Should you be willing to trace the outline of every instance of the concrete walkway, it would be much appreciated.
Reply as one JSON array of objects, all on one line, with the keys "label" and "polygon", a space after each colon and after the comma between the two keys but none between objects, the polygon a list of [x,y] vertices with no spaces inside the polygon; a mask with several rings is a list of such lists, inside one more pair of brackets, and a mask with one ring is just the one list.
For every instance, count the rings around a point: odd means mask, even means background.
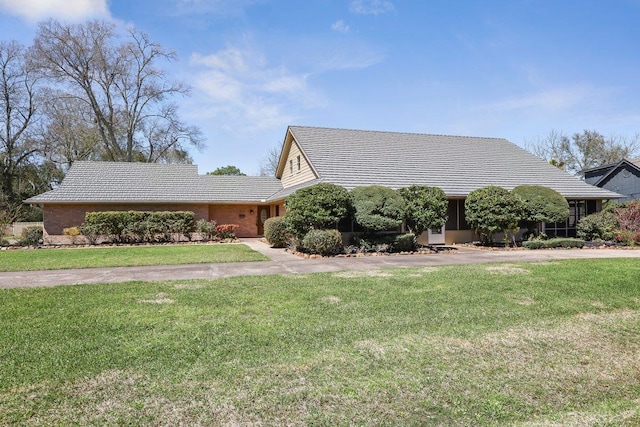
[{"label": "concrete walkway", "polygon": [[339,258],[303,259],[279,249],[274,249],[257,239],[242,239],[243,243],[255,250],[269,257],[272,261],[231,263],[174,265],[168,266],[123,267],[0,273],[0,288],[35,287],[44,287],[73,284],[116,283],[130,281],[149,281],[195,279],[211,279],[236,276],[282,274],[304,274],[320,272],[355,271],[447,265],[457,265],[498,262],[511,262],[544,261],[563,259],[608,258],[636,258],[640,264],[640,250],[602,249],[594,249],[572,250],[492,251],[461,247],[454,253],[415,255],[372,256],[356,258]]}]

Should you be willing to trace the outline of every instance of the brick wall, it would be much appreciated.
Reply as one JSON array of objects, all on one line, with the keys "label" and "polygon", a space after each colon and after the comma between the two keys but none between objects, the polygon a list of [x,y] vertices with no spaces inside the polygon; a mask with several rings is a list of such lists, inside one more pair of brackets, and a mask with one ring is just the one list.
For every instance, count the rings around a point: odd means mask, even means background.
[{"label": "brick wall", "polygon": [[209,205],[209,211],[208,215],[210,220],[215,220],[218,225],[223,224],[237,224],[238,228],[235,234],[239,237],[256,237],[258,234],[258,228],[257,224],[258,218],[258,207],[255,205]]},{"label": "brick wall", "polygon": [[43,207],[45,235],[63,235],[63,229],[81,225],[84,221],[86,212],[103,211],[126,211],[130,210],[145,211],[190,211],[194,212],[196,221],[203,218],[208,220],[208,206],[203,204],[199,205],[189,204],[166,204],[160,205],[138,204],[117,204],[113,205],[89,204],[47,204]]}]

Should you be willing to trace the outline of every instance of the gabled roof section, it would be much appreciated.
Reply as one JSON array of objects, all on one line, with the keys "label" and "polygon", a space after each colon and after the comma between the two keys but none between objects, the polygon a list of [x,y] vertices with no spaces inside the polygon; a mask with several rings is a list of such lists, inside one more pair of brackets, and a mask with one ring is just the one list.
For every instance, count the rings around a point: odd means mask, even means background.
[{"label": "gabled roof section", "polygon": [[73,164],[60,186],[53,190],[24,201],[30,203],[191,203],[250,202],[260,202],[282,189],[280,181],[273,177],[226,176],[199,175],[196,165],[188,165],[78,161]]},{"label": "gabled roof section", "polygon": [[505,139],[402,133],[291,126],[288,131],[297,142],[317,172],[320,180],[341,185],[349,189],[359,186],[375,184],[398,188],[414,184],[440,187],[450,197],[464,197],[474,190],[489,185],[495,185],[510,189],[522,184],[547,186],[554,189],[567,198],[604,199],[620,198],[618,194],[588,184],[555,167]]},{"label": "gabled roof section", "polygon": [[586,174],[587,173],[595,172],[600,170],[604,171],[603,175],[593,184],[596,186],[604,182],[608,179],[618,170],[622,168],[627,167],[632,170],[634,169],[640,173],[640,159],[633,160],[623,159],[619,161],[619,162],[600,166],[583,170],[582,172]]}]

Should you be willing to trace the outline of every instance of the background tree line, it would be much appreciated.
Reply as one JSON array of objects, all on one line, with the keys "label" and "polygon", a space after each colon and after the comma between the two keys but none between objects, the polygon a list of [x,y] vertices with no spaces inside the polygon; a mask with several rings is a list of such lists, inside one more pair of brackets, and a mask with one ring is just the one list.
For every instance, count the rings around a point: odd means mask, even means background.
[{"label": "background tree line", "polygon": [[172,80],[161,66],[176,60],[175,53],[150,40],[146,34],[132,27],[122,31],[112,24],[100,21],[90,21],[80,24],[64,24],[50,19],[39,24],[32,46],[26,47],[15,41],[0,41],[0,223],[13,221],[38,219],[39,213],[22,204],[24,199],[48,190],[60,181],[75,160],[90,160],[143,162],[190,163],[189,148],[200,148],[204,139],[199,129],[182,121],[173,98],[189,95],[189,87],[182,82]]}]

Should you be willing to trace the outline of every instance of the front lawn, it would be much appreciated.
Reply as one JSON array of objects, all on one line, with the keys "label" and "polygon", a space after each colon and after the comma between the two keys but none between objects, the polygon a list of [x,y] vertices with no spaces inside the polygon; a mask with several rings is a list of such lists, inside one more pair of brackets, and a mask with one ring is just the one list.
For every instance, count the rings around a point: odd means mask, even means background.
[{"label": "front lawn", "polygon": [[268,260],[268,258],[242,244],[214,244],[212,245],[166,245],[144,246],[127,246],[51,249],[27,250],[14,250],[0,251],[0,271],[27,271],[80,268],[142,266],[211,263],[261,261]]},{"label": "front lawn", "polygon": [[318,425],[499,425],[507,426],[588,425],[637,426],[640,422],[640,266],[636,259],[577,260],[536,263],[497,264],[282,276],[239,277],[209,281],[173,281],[0,290],[0,425]]}]

